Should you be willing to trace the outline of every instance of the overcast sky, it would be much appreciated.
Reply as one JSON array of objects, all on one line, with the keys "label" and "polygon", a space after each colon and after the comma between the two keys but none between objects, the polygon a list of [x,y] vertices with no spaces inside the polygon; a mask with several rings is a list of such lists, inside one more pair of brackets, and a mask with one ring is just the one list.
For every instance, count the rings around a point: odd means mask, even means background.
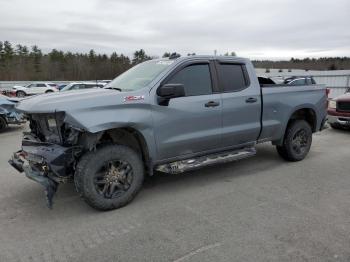
[{"label": "overcast sky", "polygon": [[218,54],[234,51],[240,56],[255,58],[275,58],[337,56],[350,56],[350,0],[242,0],[238,1],[222,0],[63,0],[56,1],[43,0],[0,0],[0,41],[8,40],[16,44],[37,45],[46,52],[54,48],[69,51],[85,52],[93,48],[98,53],[110,53],[114,51],[130,55],[137,49],[144,48],[147,54],[159,56],[168,51],[176,51],[184,55],[188,53],[211,54],[217,49]]}]

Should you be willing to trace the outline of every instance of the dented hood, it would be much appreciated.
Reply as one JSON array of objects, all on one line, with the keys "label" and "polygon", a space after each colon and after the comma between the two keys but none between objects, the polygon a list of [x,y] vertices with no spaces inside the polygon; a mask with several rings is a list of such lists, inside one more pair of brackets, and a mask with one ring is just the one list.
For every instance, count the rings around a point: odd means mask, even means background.
[{"label": "dented hood", "polygon": [[122,103],[127,93],[116,91],[118,90],[102,89],[90,89],[88,90],[81,90],[65,92],[58,92],[31,97],[23,100],[18,103],[16,107],[19,110],[25,113],[41,113],[66,112],[71,112],[91,109],[93,108],[114,106]]},{"label": "dented hood", "polygon": [[120,92],[116,90],[104,89],[90,89],[88,90],[69,91],[61,93],[53,93],[44,95],[40,95],[23,100],[17,104],[16,108],[20,111],[27,114],[46,113],[64,112],[64,121],[74,127],[80,129],[95,133],[104,130],[127,125],[133,125],[137,118],[148,119],[147,122],[151,122],[149,112],[143,109],[147,106],[145,89],[132,92]]}]

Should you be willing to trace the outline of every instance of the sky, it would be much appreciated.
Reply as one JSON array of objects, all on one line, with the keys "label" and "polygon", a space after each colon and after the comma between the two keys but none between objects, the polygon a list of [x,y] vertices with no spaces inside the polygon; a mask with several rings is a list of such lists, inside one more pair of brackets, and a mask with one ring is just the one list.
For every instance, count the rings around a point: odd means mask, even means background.
[{"label": "sky", "polygon": [[160,56],[165,52],[177,52],[183,55],[193,53],[206,55],[215,53],[220,54],[234,51],[237,55],[257,59],[280,59],[333,56],[350,56],[350,0],[298,0],[173,0],[61,0],[57,1],[43,0],[0,0],[0,41],[8,40],[13,44],[38,45],[45,53],[54,48],[74,52],[86,52],[93,48],[97,53],[122,53],[130,56],[136,50],[143,48],[148,55]]}]

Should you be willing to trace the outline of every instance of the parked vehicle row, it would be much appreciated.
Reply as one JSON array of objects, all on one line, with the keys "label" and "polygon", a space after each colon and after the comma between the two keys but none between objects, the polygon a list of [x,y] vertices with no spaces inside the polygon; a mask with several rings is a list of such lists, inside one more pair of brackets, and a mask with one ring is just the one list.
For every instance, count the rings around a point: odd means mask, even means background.
[{"label": "parked vehicle row", "polygon": [[61,84],[59,85],[55,83],[45,82],[38,82],[27,84],[29,85],[21,86],[17,85],[13,87],[11,91],[6,93],[12,96],[20,97],[21,98],[27,96],[42,94],[61,91],[67,91],[84,89],[91,88],[101,88],[111,81],[108,80],[100,80],[102,81],[79,82],[75,82],[67,84]]}]

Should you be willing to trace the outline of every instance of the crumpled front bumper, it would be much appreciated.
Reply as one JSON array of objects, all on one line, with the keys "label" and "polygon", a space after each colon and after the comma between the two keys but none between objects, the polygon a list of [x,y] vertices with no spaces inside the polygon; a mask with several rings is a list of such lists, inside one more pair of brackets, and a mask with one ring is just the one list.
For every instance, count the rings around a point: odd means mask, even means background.
[{"label": "crumpled front bumper", "polygon": [[66,182],[73,177],[73,173],[72,166],[74,162],[73,147],[64,147],[59,145],[29,140],[22,140],[22,150],[19,151],[13,154],[12,158],[9,160],[9,164],[13,166],[19,172],[24,172],[26,176],[44,186],[47,200],[47,204],[50,209],[52,206],[52,200],[54,195],[57,190],[58,184]]}]

